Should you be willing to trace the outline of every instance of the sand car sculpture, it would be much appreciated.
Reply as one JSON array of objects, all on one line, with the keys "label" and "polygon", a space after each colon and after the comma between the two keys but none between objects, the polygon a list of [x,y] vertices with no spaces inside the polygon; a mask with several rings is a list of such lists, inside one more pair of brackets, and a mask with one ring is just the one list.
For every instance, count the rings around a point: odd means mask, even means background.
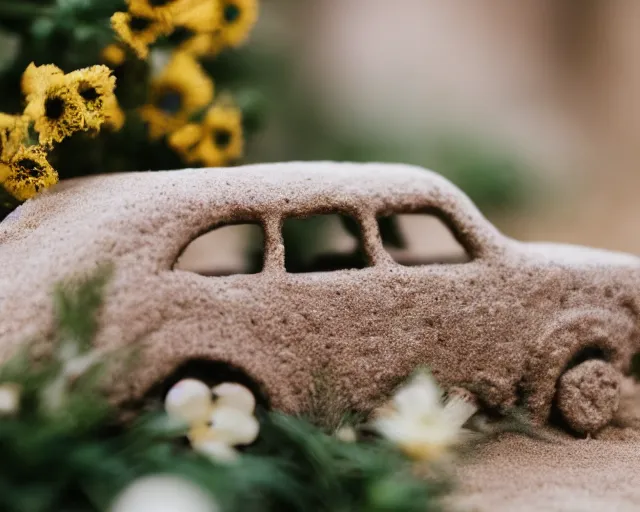
[{"label": "sand car sculpture", "polygon": [[[610,421],[618,405],[620,382],[638,348],[640,258],[574,246],[519,242],[502,235],[453,184],[431,171],[403,165],[296,162],[221,169],[201,169],[102,176],[66,182],[21,206],[0,224],[0,358],[7,359],[21,341],[50,331],[51,286],[70,275],[90,272],[100,261],[114,262],[116,272],[109,286],[96,345],[105,347],[140,346],[142,361],[128,374],[109,383],[115,401],[139,398],[179,370],[212,362],[211,371],[226,364],[256,384],[272,406],[292,413],[305,410],[321,377],[337,401],[352,409],[367,411],[380,404],[418,366],[427,365],[444,388],[457,387],[471,391],[486,408],[503,411],[515,406],[525,407],[536,421],[544,424],[556,413],[565,426],[580,432],[593,432]],[[311,270],[287,268],[282,232],[286,219],[339,213],[358,234],[357,258]],[[264,235],[260,266],[254,274],[211,275],[182,270],[177,263],[192,240],[217,227],[244,223],[257,225]],[[463,260],[438,262],[394,259],[380,237],[380,218],[420,212],[441,219],[467,254]]]}]

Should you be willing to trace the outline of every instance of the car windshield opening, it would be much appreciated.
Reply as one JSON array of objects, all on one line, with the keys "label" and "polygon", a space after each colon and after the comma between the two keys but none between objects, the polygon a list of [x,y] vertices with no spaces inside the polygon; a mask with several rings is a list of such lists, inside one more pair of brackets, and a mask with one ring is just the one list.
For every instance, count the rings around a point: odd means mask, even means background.
[{"label": "car windshield opening", "polygon": [[262,270],[264,261],[264,232],[261,225],[254,223],[221,225],[202,235],[193,240],[184,250],[174,265],[174,269],[193,272],[205,276],[226,276],[238,274],[251,274],[258,273]]},{"label": "car windshield opening", "polygon": [[363,237],[362,230],[358,222],[352,217],[342,214],[323,214],[304,217],[291,217],[284,220],[282,231],[285,250],[285,269],[291,273],[323,272],[353,269],[361,269],[368,266],[368,260],[363,248]]}]

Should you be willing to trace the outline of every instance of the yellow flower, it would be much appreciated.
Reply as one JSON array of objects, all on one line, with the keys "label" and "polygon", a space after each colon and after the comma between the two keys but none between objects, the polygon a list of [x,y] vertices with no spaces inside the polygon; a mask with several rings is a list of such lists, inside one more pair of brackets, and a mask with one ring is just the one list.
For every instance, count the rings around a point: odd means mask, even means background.
[{"label": "yellow flower", "polygon": [[0,162],[0,184],[2,184],[11,174],[11,166],[8,164],[1,161]]},{"label": "yellow flower", "polygon": [[[65,75],[65,78],[71,88],[75,88],[82,99],[85,107],[85,120],[87,128],[97,130],[106,119],[105,108],[106,101],[113,110],[114,92],[116,78],[111,75],[111,71],[107,66],[101,65],[96,65],[90,67],[77,70]],[[117,107],[117,100],[114,105]]]},{"label": "yellow flower", "polygon": [[25,82],[31,92],[27,97],[27,105],[24,112],[28,117],[34,120],[34,128],[39,134],[39,140],[41,144],[51,145],[78,131],[91,129],[98,130],[106,118],[104,108],[105,101],[110,101],[115,85],[115,77],[111,76],[111,71],[107,66],[97,65],[72,72],[66,75],[51,71],[50,66],[41,66],[49,69],[28,68],[25,74],[27,78]]},{"label": "yellow flower", "polygon": [[105,124],[114,131],[117,131],[121,129],[125,122],[125,115],[119,105],[115,95],[112,95],[105,99],[104,108]]},{"label": "yellow flower", "polygon": [[174,16],[172,23],[175,27],[184,27],[195,33],[209,33],[219,29],[222,21],[221,0],[206,0],[198,2],[187,9]]},{"label": "yellow flower", "polygon": [[240,45],[246,41],[258,18],[258,0],[221,0],[222,19],[221,28],[221,36],[226,46],[235,47]]},{"label": "yellow flower", "polygon": [[151,94],[149,103],[141,108],[140,115],[148,124],[150,138],[156,139],[174,131],[188,122],[190,116],[210,103],[214,93],[214,84],[194,58],[187,54],[177,51],[162,72],[151,84]]},{"label": "yellow flower", "polygon": [[0,113],[0,160],[6,162],[10,160],[28,136],[29,120],[27,116],[21,115],[11,115]]},{"label": "yellow flower", "polygon": [[199,56],[212,56],[217,54],[226,47],[236,47],[246,41],[258,18],[258,0],[215,0],[201,3],[198,7],[176,16],[173,22],[174,30],[169,39],[177,44],[180,50]]},{"label": "yellow flower", "polygon": [[32,197],[42,190],[47,188],[58,182],[58,174],[47,161],[45,152],[43,148],[39,146],[22,146],[14,156],[10,163],[10,172],[1,185],[12,195],[19,200],[23,201]]},{"label": "yellow flower", "polygon": [[130,47],[132,48],[139,58],[146,59],[149,52],[149,45],[153,43],[161,36],[170,33],[171,27],[169,24],[158,19],[154,19],[148,16],[131,12],[127,13],[121,12],[116,12],[111,18],[111,24],[113,29],[121,40]]},{"label": "yellow flower", "polygon": [[191,123],[182,127],[170,134],[168,141],[169,145],[188,163],[194,163],[197,159],[194,150],[202,140],[204,132],[202,124]]},{"label": "yellow flower", "polygon": [[215,55],[225,46],[221,36],[222,11],[219,0],[209,0],[177,16],[173,22],[174,30],[168,38],[169,41],[177,46],[178,51],[186,52],[196,56]]},{"label": "yellow flower", "polygon": [[21,81],[21,88],[23,93],[27,98],[31,95],[42,92],[48,85],[54,77],[62,77],[65,73],[59,68],[52,64],[36,66],[32,61],[23,73]]},{"label": "yellow flower", "polygon": [[121,65],[126,59],[126,51],[121,45],[116,43],[112,43],[102,49],[101,56],[102,61],[112,67],[116,67]]},{"label": "yellow flower", "polygon": [[434,461],[442,458],[448,454],[451,448],[460,442],[466,431],[461,427],[477,410],[477,406],[466,398],[454,395],[443,405],[441,401],[441,392],[431,376],[424,372],[418,374],[395,394],[390,405],[379,411],[373,422],[374,428],[383,436],[393,442],[410,457],[424,461]]},{"label": "yellow flower", "polygon": [[177,49],[186,53],[199,57],[207,56],[210,57],[217,55],[224,49],[224,42],[221,35],[221,30],[217,30],[211,33],[197,33],[187,36],[183,34],[188,34],[184,28],[178,27],[173,34],[181,34],[181,36],[172,37],[169,39],[177,43]]},{"label": "yellow flower", "polygon": [[39,140],[41,144],[50,145],[54,142],[59,142],[75,132],[87,129],[85,117],[86,110],[84,101],[77,89],[71,86],[64,76],[53,76],[47,85],[41,92],[30,94],[27,99],[28,103],[23,113],[34,120],[34,128],[39,134]]},{"label": "yellow flower", "polygon": [[181,156],[187,163],[197,163],[202,165],[214,167],[227,165],[237,160],[242,156],[244,143],[242,128],[242,119],[241,112],[232,104],[223,100],[213,105],[207,113],[201,125],[189,124],[178,130],[169,137],[169,143]]},{"label": "yellow flower", "polygon": [[202,4],[206,4],[211,2],[211,0],[126,0],[130,12],[136,12],[152,18],[161,20],[165,22],[171,22],[176,17]]}]

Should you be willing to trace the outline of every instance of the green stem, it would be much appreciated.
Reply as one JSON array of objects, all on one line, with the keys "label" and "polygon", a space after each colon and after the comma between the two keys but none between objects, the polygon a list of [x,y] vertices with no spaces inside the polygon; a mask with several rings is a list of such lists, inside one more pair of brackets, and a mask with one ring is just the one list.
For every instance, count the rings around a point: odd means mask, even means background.
[{"label": "green stem", "polygon": [[20,3],[15,1],[13,2],[0,2],[0,17],[4,17],[14,19],[33,19],[39,17],[48,17],[52,15],[54,11],[54,8],[50,6],[42,6],[25,3]]}]

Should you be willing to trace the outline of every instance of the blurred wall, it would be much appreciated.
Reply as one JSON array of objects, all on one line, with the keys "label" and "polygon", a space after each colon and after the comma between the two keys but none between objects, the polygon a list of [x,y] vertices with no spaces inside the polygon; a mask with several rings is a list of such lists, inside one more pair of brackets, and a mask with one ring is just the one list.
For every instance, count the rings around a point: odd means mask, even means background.
[{"label": "blurred wall", "polygon": [[623,0],[348,0],[286,1],[291,19],[289,25],[295,35],[301,74],[327,107],[326,114],[336,130],[362,130],[388,137],[418,140],[445,130],[475,131],[509,147],[537,171],[542,191],[536,209],[493,219],[506,233],[525,239],[546,239],[580,243],[640,253],[640,238],[633,229],[640,221],[640,204],[635,197],[640,178],[640,145],[635,141],[640,131],[640,2]]}]

